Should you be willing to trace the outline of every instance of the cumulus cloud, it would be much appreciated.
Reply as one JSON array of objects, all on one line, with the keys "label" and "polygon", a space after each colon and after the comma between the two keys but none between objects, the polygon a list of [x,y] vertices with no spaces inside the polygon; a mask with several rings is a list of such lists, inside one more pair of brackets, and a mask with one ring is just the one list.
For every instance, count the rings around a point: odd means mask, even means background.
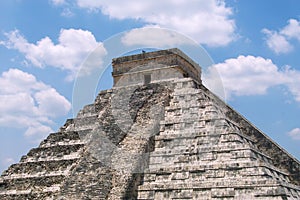
[{"label": "cumulus cloud", "polygon": [[31,126],[24,132],[25,137],[30,138],[33,143],[39,143],[41,139],[42,139],[46,136],[50,134],[49,133],[53,132],[52,128],[46,125],[39,124],[36,126]]},{"label": "cumulus cloud", "polygon": [[199,0],[183,1],[165,0],[158,3],[155,1],[147,1],[133,0],[129,1],[115,0],[114,1],[108,0],[77,0],[77,5],[82,8],[86,8],[90,10],[101,10],[102,13],[108,15],[109,17],[121,20],[130,19],[140,20],[148,24],[154,25],[158,25],[163,28],[169,28],[183,33],[193,38],[202,44],[213,46],[225,46],[234,40],[236,36],[235,31],[235,22],[231,17],[233,13],[231,8],[226,6],[224,0]]},{"label": "cumulus cloud", "polygon": [[292,46],[284,35],[281,35],[281,34],[274,31],[271,31],[267,29],[263,29],[262,32],[267,35],[266,43],[268,47],[276,53],[278,54],[283,53],[287,53],[293,50],[293,46]]},{"label": "cumulus cloud", "polygon": [[288,132],[288,134],[291,138],[296,140],[300,140],[300,128],[296,128],[292,129],[292,130]]},{"label": "cumulus cloud", "polygon": [[299,86],[300,82],[300,72],[296,70],[286,67],[279,69],[270,59],[266,59],[261,57],[255,57],[250,55],[246,56],[241,55],[236,58],[227,59],[222,63],[217,64],[212,67],[220,73],[225,90],[226,96],[230,98],[230,97],[234,95],[238,96],[245,95],[261,95],[266,93],[269,88],[274,86],[281,85],[286,86],[294,97],[296,101],[300,102],[300,90]]},{"label": "cumulus cloud", "polygon": [[101,65],[102,61],[102,56],[106,55],[106,51],[101,42],[97,42],[95,38],[91,32],[79,29],[62,29],[59,36],[58,40],[58,44],[54,44],[54,43],[48,36],[40,40],[35,44],[28,42],[24,36],[22,36],[18,30],[13,31],[5,34],[9,40],[1,42],[7,47],[11,49],[15,49],[19,51],[25,55],[26,60],[33,64],[35,66],[41,68],[47,66],[55,67],[68,72],[68,79],[71,80],[74,78],[80,67],[82,63],[91,52],[96,48],[100,53],[98,59],[91,67],[90,72],[94,66],[95,67]]},{"label": "cumulus cloud", "polygon": [[293,46],[291,43],[292,40],[296,40],[300,43],[300,22],[294,19],[290,19],[287,25],[278,31],[270,30],[265,28],[261,31],[266,35],[266,43],[269,48],[273,51],[278,54],[283,53],[287,53],[293,50]]},{"label": "cumulus cloud", "polygon": [[134,29],[125,34],[122,38],[122,43],[126,45],[126,46],[143,45],[149,47],[168,48],[173,47],[179,45],[187,44],[191,44],[191,41],[185,37],[180,34],[174,34],[173,30],[172,32],[166,29],[159,28],[158,26],[148,26],[146,27]]},{"label": "cumulus cloud", "polygon": [[37,138],[39,139],[53,131],[51,127],[54,123],[53,118],[65,115],[69,112],[71,106],[70,102],[53,88],[37,80],[33,75],[17,69],[10,69],[2,73],[0,77],[0,126],[12,128],[26,128],[25,136],[36,139]]},{"label": "cumulus cloud", "polygon": [[300,102],[300,71],[293,69],[287,68],[284,73],[286,77],[284,82],[288,87],[290,91],[294,96],[296,101],[299,102]]},{"label": "cumulus cloud", "polygon": [[288,22],[288,25],[283,28],[280,32],[283,36],[284,35],[289,38],[293,38],[299,41],[300,43],[300,22],[294,19],[290,19]]}]

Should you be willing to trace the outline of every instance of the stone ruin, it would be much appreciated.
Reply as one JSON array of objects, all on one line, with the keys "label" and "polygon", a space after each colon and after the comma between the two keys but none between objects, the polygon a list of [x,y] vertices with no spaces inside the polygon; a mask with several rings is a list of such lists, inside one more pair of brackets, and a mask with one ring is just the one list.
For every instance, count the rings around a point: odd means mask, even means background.
[{"label": "stone ruin", "polygon": [[58,132],[52,133],[36,148],[31,149],[18,163],[12,165],[0,176],[0,200],[55,199],[62,200],[137,199],[229,199],[300,199],[300,162],[292,156],[238,113],[207,89],[201,82],[201,68],[177,48],[116,58],[112,60],[114,83],[114,88],[100,92],[93,103],[84,107],[74,119],[68,119]]}]

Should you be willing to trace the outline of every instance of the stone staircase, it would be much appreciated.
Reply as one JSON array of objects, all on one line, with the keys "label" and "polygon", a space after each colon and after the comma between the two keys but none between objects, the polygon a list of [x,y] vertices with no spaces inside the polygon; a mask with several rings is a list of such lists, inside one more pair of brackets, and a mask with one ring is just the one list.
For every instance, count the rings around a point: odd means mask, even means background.
[{"label": "stone staircase", "polygon": [[288,172],[274,166],[272,158],[259,150],[252,139],[243,133],[238,124],[232,121],[225,115],[226,109],[218,104],[216,104],[210,94],[201,89],[197,89],[197,85],[191,80],[186,79],[177,82],[171,101],[169,106],[165,108],[165,117],[161,124],[161,129],[159,135],[155,136],[155,149],[150,154],[149,168],[145,171],[143,183],[139,187],[138,199],[300,199],[300,187],[292,184],[289,178]]},{"label": "stone staircase", "polygon": [[[109,199],[120,199],[124,196],[130,200],[137,196],[137,187],[140,182],[141,176],[132,175],[137,171],[141,174],[144,168],[141,164],[148,164],[143,159],[151,147],[150,140],[154,133],[159,132],[159,117],[163,116],[164,102],[166,95],[161,95],[164,91],[164,87],[154,86],[140,88],[136,87],[120,88],[100,92],[93,104],[87,105],[79,112],[76,118],[67,120],[57,133],[52,133],[36,148],[31,149],[26,156],[23,156],[19,163],[13,165],[3,173],[0,179],[0,199],[10,200],[39,199]],[[124,106],[128,106],[126,112],[128,117],[124,118]],[[151,111],[151,104],[160,105]],[[128,97],[124,99],[126,91]]]}]

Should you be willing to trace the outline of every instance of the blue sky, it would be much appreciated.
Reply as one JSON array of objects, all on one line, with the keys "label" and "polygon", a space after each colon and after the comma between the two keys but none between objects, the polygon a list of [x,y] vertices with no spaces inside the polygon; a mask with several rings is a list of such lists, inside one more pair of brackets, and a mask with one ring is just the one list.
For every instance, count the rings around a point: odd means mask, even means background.
[{"label": "blue sky", "polygon": [[[300,61],[299,57],[300,47],[300,2],[296,0],[278,0],[274,1],[242,0],[219,1],[215,0],[188,0],[143,1],[137,0],[122,1],[118,0],[17,0],[1,0],[0,5],[0,144],[0,172],[17,161],[51,132],[55,132],[68,118],[72,118],[72,100],[74,83],[76,83],[78,72],[88,56],[96,49],[99,56],[94,61],[104,63],[105,56],[109,54],[106,41],[110,40],[126,30],[127,44],[133,48],[137,44],[147,47],[157,46],[157,40],[161,40],[160,48],[176,46],[181,42],[176,38],[170,39],[170,33],[176,32],[189,38],[204,48],[216,64],[212,68],[217,69],[223,82],[227,103],[296,157],[300,160]],[[103,76],[100,88],[111,88],[111,81],[108,70]],[[144,27],[163,28],[158,38]]]}]

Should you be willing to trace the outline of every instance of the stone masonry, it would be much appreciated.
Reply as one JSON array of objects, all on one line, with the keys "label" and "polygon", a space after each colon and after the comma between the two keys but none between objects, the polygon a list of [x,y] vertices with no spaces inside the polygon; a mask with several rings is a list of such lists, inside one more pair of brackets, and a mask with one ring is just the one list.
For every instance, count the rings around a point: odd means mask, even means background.
[{"label": "stone masonry", "polygon": [[57,199],[62,200],[90,199],[94,200],[105,199],[115,200],[120,199],[229,199],[265,199],[300,199],[300,162],[288,153],[238,113],[202,85],[201,78],[201,68],[178,49],[165,50],[122,57],[113,60],[113,69],[114,85],[112,89],[100,92],[93,103],[84,107],[74,119],[68,119],[58,132],[50,134],[38,147],[31,150],[17,163],[10,166],[0,177],[0,199],[7,200]]}]

